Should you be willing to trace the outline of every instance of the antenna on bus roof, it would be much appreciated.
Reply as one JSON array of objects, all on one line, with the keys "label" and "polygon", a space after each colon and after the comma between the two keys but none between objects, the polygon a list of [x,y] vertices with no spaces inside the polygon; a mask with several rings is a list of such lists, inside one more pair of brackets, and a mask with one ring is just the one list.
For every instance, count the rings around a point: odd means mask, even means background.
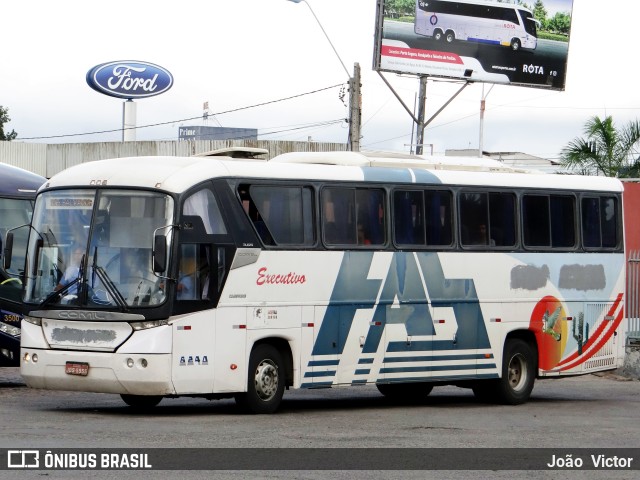
[{"label": "antenna on bus roof", "polygon": [[268,155],[269,153],[268,149],[249,147],[228,147],[195,154],[194,156],[199,157],[218,156],[222,156],[234,158],[254,159],[260,155]]}]

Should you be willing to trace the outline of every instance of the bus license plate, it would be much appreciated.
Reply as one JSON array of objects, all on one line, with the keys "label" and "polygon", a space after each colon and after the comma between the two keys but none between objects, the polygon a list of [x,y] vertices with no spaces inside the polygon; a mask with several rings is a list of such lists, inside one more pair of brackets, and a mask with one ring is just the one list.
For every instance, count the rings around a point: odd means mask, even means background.
[{"label": "bus license plate", "polygon": [[83,362],[66,362],[65,369],[65,373],[70,375],[87,376],[89,371],[89,363]]}]

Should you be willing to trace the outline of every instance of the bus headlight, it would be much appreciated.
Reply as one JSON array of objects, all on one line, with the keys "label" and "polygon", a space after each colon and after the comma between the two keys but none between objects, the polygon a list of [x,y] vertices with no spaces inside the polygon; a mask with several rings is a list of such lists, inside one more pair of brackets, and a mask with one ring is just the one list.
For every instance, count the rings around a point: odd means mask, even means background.
[{"label": "bus headlight", "polygon": [[42,319],[40,318],[26,316],[22,319],[25,321],[32,324],[37,326],[41,326],[41,323]]},{"label": "bus headlight", "polygon": [[5,333],[14,337],[19,337],[20,335],[20,328],[7,324],[3,322],[0,322],[0,332],[1,332]]},{"label": "bus headlight", "polygon": [[162,320],[151,320],[139,322],[131,322],[130,324],[132,328],[136,331],[148,329],[157,327],[169,324],[166,318]]}]

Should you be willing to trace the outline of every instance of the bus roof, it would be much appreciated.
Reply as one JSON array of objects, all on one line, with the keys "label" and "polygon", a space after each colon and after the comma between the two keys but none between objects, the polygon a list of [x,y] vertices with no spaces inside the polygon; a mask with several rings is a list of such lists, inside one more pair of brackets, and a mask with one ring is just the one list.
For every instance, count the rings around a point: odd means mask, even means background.
[{"label": "bus roof", "polygon": [[439,0],[455,3],[460,3],[491,6],[506,8],[514,8],[531,12],[530,8],[521,4],[518,4],[513,1],[507,0]]},{"label": "bus roof", "polygon": [[422,157],[413,155],[348,152],[295,152],[277,156],[270,160],[249,160],[226,157],[176,157],[170,156],[121,158],[88,162],[71,167],[51,178],[46,184],[46,188],[102,186],[154,188],[176,193],[180,193],[210,178],[236,177],[245,178],[314,180],[321,181],[339,181],[389,183],[507,186],[552,189],[606,191],[622,192],[623,187],[619,180],[605,177],[547,174],[512,168],[493,160],[468,157]]},{"label": "bus roof", "polygon": [[34,197],[36,192],[43,184],[47,179],[31,172],[8,164],[0,163],[0,195],[7,197],[22,198],[27,198]]}]

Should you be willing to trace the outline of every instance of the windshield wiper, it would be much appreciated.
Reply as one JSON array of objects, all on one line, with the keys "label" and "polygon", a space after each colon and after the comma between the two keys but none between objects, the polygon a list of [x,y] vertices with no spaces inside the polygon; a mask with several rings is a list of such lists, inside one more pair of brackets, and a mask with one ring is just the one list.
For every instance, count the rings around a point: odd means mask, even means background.
[{"label": "windshield wiper", "polygon": [[107,290],[113,297],[118,305],[123,311],[127,311],[127,304],[125,299],[124,299],[119,291],[104,269],[104,268],[97,264],[97,257],[98,249],[99,248],[95,247],[92,267],[94,272],[96,273],[100,281],[103,283]]},{"label": "windshield wiper", "polygon": [[[83,255],[80,264],[78,272],[78,276],[73,280],[59,289],[52,292],[41,302],[39,306],[42,307],[47,305],[53,301],[53,300],[60,299],[65,295],[66,295],[72,286],[79,284],[83,277],[84,273],[84,265],[85,255]],[[80,290],[79,285],[78,286],[78,291]]]}]

